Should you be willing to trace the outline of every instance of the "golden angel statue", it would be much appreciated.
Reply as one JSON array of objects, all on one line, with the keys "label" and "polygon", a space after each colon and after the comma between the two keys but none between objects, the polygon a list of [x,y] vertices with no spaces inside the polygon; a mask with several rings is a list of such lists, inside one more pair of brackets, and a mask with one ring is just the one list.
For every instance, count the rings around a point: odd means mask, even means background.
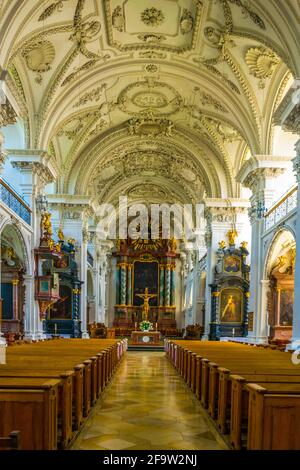
[{"label": "golden angel statue", "polygon": [[64,234],[61,227],[60,226],[57,233],[59,241],[64,241]]}]

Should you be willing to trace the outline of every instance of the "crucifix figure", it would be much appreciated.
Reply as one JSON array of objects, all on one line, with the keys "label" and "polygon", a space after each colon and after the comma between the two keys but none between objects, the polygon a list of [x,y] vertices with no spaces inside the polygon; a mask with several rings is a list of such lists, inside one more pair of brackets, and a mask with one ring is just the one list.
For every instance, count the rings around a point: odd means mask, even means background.
[{"label": "crucifix figure", "polygon": [[157,294],[149,294],[148,291],[148,287],[145,288],[145,293],[143,294],[136,294],[136,296],[141,298],[144,299],[144,302],[142,306],[142,312],[143,320],[148,320],[149,310],[150,310],[149,301],[150,298],[157,297]]}]

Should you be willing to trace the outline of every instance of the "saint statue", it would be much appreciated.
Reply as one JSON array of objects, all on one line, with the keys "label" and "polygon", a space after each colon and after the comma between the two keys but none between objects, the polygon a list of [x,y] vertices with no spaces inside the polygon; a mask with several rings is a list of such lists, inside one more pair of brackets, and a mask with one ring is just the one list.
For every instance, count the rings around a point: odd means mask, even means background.
[{"label": "saint statue", "polygon": [[233,230],[228,231],[227,236],[228,236],[229,244],[230,245],[232,246],[235,245],[235,239],[237,238],[238,234],[237,230],[235,229],[231,229]]},{"label": "saint statue", "polygon": [[61,227],[59,227],[58,232],[57,231],[59,241],[64,241],[64,234]]},{"label": "saint statue", "polygon": [[52,229],[51,218],[51,214],[47,212],[43,212],[41,218],[41,226],[42,236],[51,236],[53,232]]},{"label": "saint statue", "polygon": [[143,294],[136,294],[136,296],[141,298],[144,299],[144,302],[142,306],[142,314],[143,320],[148,320],[148,317],[150,309],[149,303],[149,299],[153,298],[157,296],[157,294],[149,294],[148,291],[148,287],[145,288],[145,293]]}]

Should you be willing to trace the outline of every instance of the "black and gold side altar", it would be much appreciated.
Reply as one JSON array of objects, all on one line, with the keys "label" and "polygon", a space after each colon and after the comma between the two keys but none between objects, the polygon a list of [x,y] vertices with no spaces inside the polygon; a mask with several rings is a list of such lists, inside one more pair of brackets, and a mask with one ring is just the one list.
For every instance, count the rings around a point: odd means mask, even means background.
[{"label": "black and gold side altar", "polygon": [[210,285],[212,298],[211,303],[211,307],[210,340],[218,340],[222,337],[240,337],[247,336],[248,332],[248,309],[249,287],[249,277],[250,267],[246,261],[248,253],[247,246],[247,242],[242,242],[240,247],[236,247],[235,240],[237,236],[236,230],[229,230],[228,235],[229,246],[227,247],[225,241],[220,241],[217,253],[217,260],[215,268],[214,282]]},{"label": "black and gold side altar", "polygon": [[44,270],[50,269],[50,272],[59,278],[59,300],[48,308],[45,326],[47,333],[56,335],[63,334],[70,335],[71,337],[80,338],[81,334],[80,305],[81,286],[82,282],[78,276],[78,267],[75,258],[75,240],[71,238],[65,241],[64,234],[60,228],[58,231],[58,247],[62,256],[49,265],[44,265]]},{"label": "black and gold side altar", "polygon": [[177,244],[174,238],[168,239],[129,239],[117,240],[114,256],[117,260],[116,275],[116,297],[114,326],[134,330],[135,324],[143,320],[143,297],[146,288],[149,295],[149,312],[148,317],[149,321],[157,324],[160,330],[176,328],[175,312],[176,260],[179,256],[176,252]]}]

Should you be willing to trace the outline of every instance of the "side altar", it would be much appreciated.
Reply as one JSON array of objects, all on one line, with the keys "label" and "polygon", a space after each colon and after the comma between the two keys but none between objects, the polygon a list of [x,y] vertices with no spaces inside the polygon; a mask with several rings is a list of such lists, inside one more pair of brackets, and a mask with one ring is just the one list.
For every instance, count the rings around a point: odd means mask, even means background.
[{"label": "side altar", "polygon": [[249,253],[247,249],[247,242],[242,242],[240,247],[236,247],[235,241],[238,232],[234,229],[228,232],[229,247],[226,246],[226,242],[222,240],[219,244],[219,248],[216,253],[217,259],[213,283],[210,284],[212,301],[211,299],[211,314],[210,331],[209,340],[218,340],[222,337],[227,336],[247,336],[248,330],[248,309],[249,287],[249,277],[250,267],[247,263],[247,257]]}]

